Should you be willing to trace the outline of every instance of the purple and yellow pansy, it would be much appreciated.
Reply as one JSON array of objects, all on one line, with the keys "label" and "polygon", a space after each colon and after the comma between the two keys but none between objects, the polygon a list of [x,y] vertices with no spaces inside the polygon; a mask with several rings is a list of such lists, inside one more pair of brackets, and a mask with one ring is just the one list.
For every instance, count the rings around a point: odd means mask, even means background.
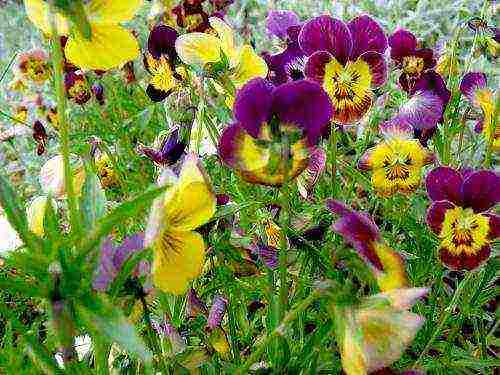
[{"label": "purple and yellow pansy", "polygon": [[309,56],[305,69],[305,75],[308,79],[318,82],[325,90],[331,98],[334,111],[333,121],[342,125],[352,124],[360,120],[369,110],[373,101],[373,89],[385,83],[387,76],[387,66],[383,55],[387,47],[387,38],[378,23],[366,15],[355,18],[346,24],[341,20],[325,15],[313,19],[305,23],[299,34],[299,43],[302,50]]},{"label": "purple and yellow pansy", "polygon": [[472,72],[465,75],[462,80],[460,86],[460,90],[467,98],[473,106],[480,109],[482,113],[482,117],[478,122],[475,128],[477,132],[482,133],[488,145],[496,152],[500,152],[500,128],[498,104],[497,94],[487,87],[487,78],[485,74],[480,72]]},{"label": "purple and yellow pansy", "polygon": [[233,110],[236,123],[226,128],[222,135],[219,145],[219,154],[224,163],[235,170],[245,180],[252,183],[274,186],[280,186],[288,179],[296,178],[307,166],[309,161],[309,148],[317,143],[323,130],[328,125],[332,115],[332,108],[330,98],[318,84],[306,80],[292,82],[276,87],[264,79],[256,78],[245,85],[237,94]]},{"label": "purple and yellow pansy", "polygon": [[439,237],[440,241],[439,255],[441,260],[448,268],[456,270],[471,270],[476,268],[489,258],[491,251],[490,242],[500,236],[500,216],[489,211],[500,201],[500,177],[496,172],[485,170],[473,171],[469,170],[459,171],[452,168],[443,166],[435,169],[428,174],[426,178],[427,193],[433,202],[427,212],[427,222],[432,231]]},{"label": "purple and yellow pansy", "polygon": [[383,197],[388,197],[398,192],[405,194],[409,194],[415,191],[421,183],[422,175],[422,168],[434,160],[434,155],[424,148],[418,140],[412,138],[413,134],[413,128],[408,122],[396,117],[380,125],[380,131],[385,139],[369,150],[363,155],[358,164],[358,168],[362,170],[372,170],[372,184],[377,194]]}]

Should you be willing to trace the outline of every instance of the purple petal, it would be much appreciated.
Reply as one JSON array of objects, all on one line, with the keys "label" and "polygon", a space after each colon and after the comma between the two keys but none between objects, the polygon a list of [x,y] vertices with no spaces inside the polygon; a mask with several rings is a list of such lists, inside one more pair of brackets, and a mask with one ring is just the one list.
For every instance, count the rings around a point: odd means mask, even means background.
[{"label": "purple petal", "polygon": [[352,50],[353,42],[349,30],[343,21],[335,19],[327,15],[323,15],[315,18],[307,22],[303,27],[299,36],[299,43],[303,51],[308,55],[310,55],[317,51],[329,51],[340,63],[345,64],[348,60]]},{"label": "purple petal", "polygon": [[211,309],[210,308],[209,315],[207,321],[208,327],[212,330],[220,326],[226,310],[228,302],[227,299],[220,295],[216,295],[214,298]]},{"label": "purple petal", "polygon": [[363,15],[352,20],[346,25],[350,31],[353,42],[353,46],[350,57],[351,60],[355,60],[361,55],[367,52],[376,52],[383,54],[387,48],[387,39],[382,29],[379,24],[367,15]]},{"label": "purple petal", "polygon": [[256,247],[256,252],[259,257],[264,264],[269,268],[273,270],[278,268],[278,252],[276,248],[264,245],[265,244],[258,244]]},{"label": "purple petal", "polygon": [[206,315],[207,313],[207,308],[205,304],[203,302],[198,296],[196,292],[192,287],[188,291],[187,295],[186,308],[186,315],[189,317],[195,317],[199,314],[203,314]]},{"label": "purple petal", "polygon": [[471,103],[475,103],[475,93],[478,89],[482,89],[486,87],[487,83],[487,79],[485,74],[481,72],[470,72],[465,75],[462,80],[460,84],[460,90],[462,94],[466,96]]},{"label": "purple petal", "polygon": [[116,249],[114,253],[113,262],[116,269],[120,270],[123,264],[131,255],[144,249],[144,233],[141,232],[130,237],[125,238],[121,246]]},{"label": "purple petal", "polygon": [[397,116],[388,121],[384,122],[379,125],[379,132],[386,138],[398,137],[399,138],[410,138],[413,133],[413,129],[411,125],[405,120]]},{"label": "purple petal", "polygon": [[358,251],[359,255],[363,258],[373,267],[378,270],[383,271],[384,267],[374,248],[376,242],[381,240],[379,229],[373,221],[367,214],[354,211],[337,201],[327,200],[327,207],[333,212],[341,215],[341,218],[334,223],[332,227],[334,231],[343,236],[346,242]]},{"label": "purple petal", "polygon": [[268,14],[266,21],[266,28],[268,33],[277,37],[283,40],[287,39],[287,32],[290,27],[295,26],[300,24],[299,17],[293,11],[283,10],[271,10]]},{"label": "purple petal", "polygon": [[490,228],[488,236],[490,240],[494,240],[499,237],[500,237],[500,216],[492,213],[487,213],[483,215],[489,217],[489,228]]},{"label": "purple petal", "polygon": [[434,201],[438,201],[447,200],[457,205],[461,205],[462,201],[461,187],[464,179],[460,173],[452,168],[442,166],[444,167],[439,167],[431,171],[426,178],[426,186],[429,197]]},{"label": "purple petal", "polygon": [[162,55],[166,55],[172,60],[176,55],[175,46],[175,42],[178,36],[177,31],[171,27],[166,25],[161,24],[155,26],[150,33],[148,40],[148,51],[154,58],[159,59]]},{"label": "purple petal", "polygon": [[311,55],[307,61],[305,69],[305,76],[309,79],[313,80],[322,85],[324,81],[325,71],[325,66],[334,59],[333,55],[326,51],[317,51]]},{"label": "purple petal", "polygon": [[387,78],[387,65],[385,59],[383,55],[377,52],[373,52],[369,51],[370,52],[363,53],[359,58],[365,61],[369,66],[372,79],[372,84],[374,87],[378,87],[382,85],[386,82]]},{"label": "purple petal", "polygon": [[416,57],[420,57],[424,62],[423,70],[425,71],[426,70],[431,69],[435,67],[437,63],[437,61],[434,57],[434,51],[431,49],[427,48],[423,48],[415,51],[414,56]]},{"label": "purple petal", "polygon": [[456,206],[454,204],[446,200],[438,201],[433,202],[431,206],[428,208],[427,213],[426,220],[428,225],[435,234],[440,234],[445,216],[447,210],[452,209]]},{"label": "purple petal", "polygon": [[411,125],[414,129],[429,129],[435,127],[442,117],[443,109],[443,103],[439,97],[428,91],[419,91],[412,95],[406,103],[401,106],[397,115],[398,121]]},{"label": "purple petal", "polygon": [[269,68],[269,78],[275,85],[280,85],[290,81],[300,80],[306,78],[304,73],[306,62],[306,56],[297,44],[299,43],[295,41],[293,42],[289,42],[287,48],[282,53],[275,55],[264,54],[264,58]]},{"label": "purple petal", "polygon": [[495,206],[500,200],[500,176],[493,171],[481,170],[472,174],[463,182],[462,193],[464,206],[473,208],[474,212],[483,212]]},{"label": "purple petal", "polygon": [[415,84],[413,88],[410,93],[412,94],[418,91],[431,91],[436,95],[441,98],[444,106],[450,101],[451,93],[446,86],[446,84],[441,76],[433,70],[430,70],[423,73],[420,78]]},{"label": "purple petal", "polygon": [[93,288],[98,291],[106,291],[113,280],[114,280],[118,273],[113,261],[113,257],[115,250],[112,240],[109,236],[102,245],[101,248],[101,252],[100,261],[93,280]]},{"label": "purple petal", "polygon": [[272,97],[273,85],[269,82],[261,78],[255,78],[243,86],[237,93],[233,109],[235,118],[240,122],[242,127],[253,137],[258,138],[262,124],[269,120],[272,106]]},{"label": "purple petal", "polygon": [[315,145],[318,141],[324,127],[327,126],[333,114],[331,101],[327,93],[317,83],[309,81],[303,80],[288,83],[280,86],[273,91],[272,96],[272,104],[273,112],[278,118],[281,124],[292,124],[303,130],[308,139],[309,145]]},{"label": "purple petal", "polygon": [[219,155],[222,161],[226,164],[231,167],[236,167],[237,161],[235,157],[236,153],[237,141],[238,135],[243,131],[242,127],[238,124],[233,124],[226,128],[223,132],[220,139],[218,149]]},{"label": "purple petal", "polygon": [[388,39],[388,43],[390,47],[390,52],[391,58],[399,62],[406,56],[413,55],[415,51],[417,45],[417,41],[415,37],[412,33],[408,31],[403,29],[399,29],[392,34]]},{"label": "purple petal", "polygon": [[310,192],[311,192],[324,171],[326,166],[326,152],[322,148],[318,147],[312,150],[310,156],[309,163],[307,167],[298,178],[298,182],[299,192],[304,198],[307,198]]}]

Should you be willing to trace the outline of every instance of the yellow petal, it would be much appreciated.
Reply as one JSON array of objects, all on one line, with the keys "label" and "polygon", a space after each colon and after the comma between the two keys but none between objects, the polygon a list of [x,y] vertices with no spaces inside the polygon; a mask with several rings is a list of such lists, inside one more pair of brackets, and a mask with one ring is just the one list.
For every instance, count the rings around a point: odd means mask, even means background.
[{"label": "yellow petal", "polygon": [[[51,29],[49,7],[45,1],[41,0],[24,0],[25,7],[27,15],[31,22],[46,34],[48,35],[51,33]],[[68,34],[68,22],[65,17],[58,13],[56,13],[56,27],[59,34]]]},{"label": "yellow petal", "polygon": [[31,204],[27,207],[27,216],[29,228],[32,232],[40,237],[44,235],[44,220],[48,199],[46,196],[38,196],[32,200]]},{"label": "yellow petal", "polygon": [[216,198],[212,190],[210,182],[198,164],[198,159],[193,155],[189,155],[183,165],[175,191],[170,194],[167,193],[165,201],[165,218],[168,226],[173,229],[187,231],[195,229],[209,221],[215,212],[216,202]]},{"label": "yellow petal", "polygon": [[86,8],[89,21],[91,22],[112,23],[117,23],[131,20],[143,4],[143,0],[91,0]]},{"label": "yellow petal", "polygon": [[218,17],[211,17],[209,20],[211,27],[217,32],[220,42],[220,47],[229,60],[231,68],[238,64],[238,50],[235,45],[235,40],[234,33],[230,26]]},{"label": "yellow petal", "polygon": [[194,65],[203,66],[208,63],[218,62],[221,58],[221,43],[219,39],[212,35],[197,32],[181,35],[176,41],[176,51],[183,62],[189,65]]},{"label": "yellow petal", "polygon": [[135,37],[126,29],[118,25],[113,25],[99,24],[91,23],[91,39],[87,40],[82,36],[71,36],[68,40],[65,50],[66,56],[70,62],[82,69],[95,70],[107,70],[118,67],[136,58],[139,54],[139,46]]},{"label": "yellow petal", "polygon": [[200,274],[204,263],[205,247],[203,239],[199,233],[191,232],[165,231],[155,244],[154,248],[153,275],[154,284],[163,291],[179,295],[186,292],[189,282]]},{"label": "yellow petal", "polygon": [[239,62],[236,68],[234,73],[232,74],[231,79],[236,88],[240,88],[251,79],[259,77],[265,78],[268,73],[268,68],[266,62],[260,56],[256,54],[252,47],[248,45],[242,47],[239,58]]}]

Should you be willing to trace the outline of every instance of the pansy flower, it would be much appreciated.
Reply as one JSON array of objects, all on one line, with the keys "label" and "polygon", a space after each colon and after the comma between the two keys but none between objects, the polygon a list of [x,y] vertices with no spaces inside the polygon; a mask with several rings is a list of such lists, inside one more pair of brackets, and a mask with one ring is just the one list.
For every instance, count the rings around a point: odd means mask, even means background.
[{"label": "pansy flower", "polygon": [[36,84],[42,84],[50,78],[51,72],[51,65],[47,55],[44,51],[39,49],[20,54],[17,67],[19,72],[22,77]]},{"label": "pansy flower", "polygon": [[418,331],[422,326],[425,320],[422,316],[408,311],[417,301],[428,293],[428,289],[424,288],[395,289],[389,292],[377,294],[364,299],[357,305],[344,308],[334,308],[336,324],[338,334],[342,366],[344,371],[348,375],[357,375],[373,373],[390,365],[399,359],[406,348],[410,345]]},{"label": "pansy flower", "polygon": [[407,287],[408,282],[403,260],[399,254],[387,245],[381,236],[379,229],[373,220],[367,214],[358,212],[351,209],[339,201],[329,199],[326,203],[328,209],[333,213],[340,216],[340,219],[335,222],[332,227],[334,231],[343,236],[344,240],[356,250],[359,255],[371,269],[381,290],[386,291]]},{"label": "pansy flower", "polygon": [[178,128],[176,128],[161,139],[160,144],[158,148],[139,146],[139,152],[147,157],[159,166],[169,166],[174,164],[181,159],[185,152],[187,145],[185,141],[181,139]]},{"label": "pansy flower", "polygon": [[150,33],[148,40],[148,51],[145,56],[145,64],[146,68],[151,75],[150,82],[146,91],[151,100],[158,102],[164,100],[178,84],[183,79],[175,70],[175,66],[177,55],[175,48],[175,42],[178,35],[176,30],[167,25],[159,24],[154,27]]},{"label": "pansy flower", "polygon": [[77,104],[82,105],[86,104],[92,97],[92,93],[91,88],[88,82],[86,77],[83,73],[71,71],[64,76],[64,82],[65,88],[68,98]]},{"label": "pansy flower", "polygon": [[[245,180],[252,183],[274,186],[280,186],[288,179],[292,179],[299,175],[308,165],[309,157],[308,147],[316,144],[324,127],[328,125],[332,115],[331,101],[322,88],[314,82],[306,81],[295,81],[276,87],[264,79],[256,78],[244,86],[237,94],[233,110],[236,123],[226,128],[221,137],[219,145],[219,154],[224,163],[231,167]],[[286,135],[289,145],[284,145],[283,139]]]},{"label": "pansy flower", "polygon": [[[55,13],[57,32],[61,35],[69,35],[64,48],[65,55],[69,61],[81,69],[95,70],[109,70],[136,58],[139,54],[138,42],[131,32],[119,24],[131,20],[137,11],[143,5],[143,0],[91,0],[82,3],[84,14],[78,16],[83,17],[89,23],[90,35],[86,36],[77,28],[70,27],[68,16],[58,12]],[[49,5],[44,0],[24,0],[25,6],[28,17],[34,24],[46,34],[51,34],[50,12]]]},{"label": "pansy flower", "polygon": [[402,29],[398,29],[388,39],[391,57],[395,62],[397,67],[402,70],[402,75],[400,76],[400,80],[414,82],[420,77],[422,73],[435,67],[436,63],[436,60],[432,49],[426,48],[418,48],[418,43],[416,37],[409,31]]},{"label": "pansy flower", "polygon": [[463,95],[465,95],[474,107],[480,108],[482,112],[482,118],[478,123],[475,129],[477,132],[481,132],[488,143],[492,145],[493,150],[500,153],[500,123],[498,118],[498,114],[496,93],[495,93],[487,87],[487,79],[485,74],[480,72],[472,72],[465,75],[462,80],[460,85],[460,89]]},{"label": "pansy flower", "polygon": [[255,53],[254,49],[249,45],[237,46],[234,33],[230,26],[220,19],[213,16],[210,20],[210,25],[216,31],[217,36],[211,34],[196,32],[182,35],[178,37],[175,45],[177,53],[183,62],[189,65],[194,65],[202,68],[209,64],[213,64],[227,62],[230,75],[228,76],[235,88],[239,88],[253,78],[260,77],[266,77],[268,70],[265,61]]},{"label": "pansy flower", "polygon": [[434,160],[434,155],[425,149],[417,139],[413,139],[413,128],[407,123],[396,118],[380,125],[380,131],[385,139],[363,155],[358,164],[358,168],[362,170],[372,170],[372,174],[371,181],[376,193],[383,197],[387,197],[399,192],[405,194],[413,193],[421,183],[422,173],[422,168]]},{"label": "pansy flower", "polygon": [[209,221],[215,213],[216,199],[209,182],[196,157],[192,154],[185,159],[179,177],[175,176],[170,170],[165,169],[159,179],[159,184],[169,186],[168,190],[154,202],[149,219],[145,236],[145,244],[153,249],[154,256],[152,272],[154,284],[163,291],[179,295],[186,291],[190,282],[201,273],[205,257],[205,245],[202,236],[194,230]]},{"label": "pansy flower", "polygon": [[426,178],[427,192],[433,202],[427,213],[427,222],[432,231],[438,235],[440,242],[439,254],[442,262],[448,267],[455,270],[473,270],[489,258],[491,251],[490,245],[491,241],[500,236],[500,216],[488,211],[500,201],[500,177],[496,172],[485,170],[474,171],[466,170],[461,172],[448,167],[438,167],[429,173]]},{"label": "pansy flower", "polygon": [[352,124],[360,120],[370,109],[373,99],[373,88],[378,87],[385,83],[387,74],[387,69],[383,54],[387,47],[387,40],[381,27],[372,19],[366,15],[355,18],[346,24],[340,20],[325,15],[310,20],[303,26],[299,36],[299,43],[302,50],[309,56],[305,70],[306,77],[321,84],[331,98],[334,111],[333,121],[339,124],[346,125]]}]

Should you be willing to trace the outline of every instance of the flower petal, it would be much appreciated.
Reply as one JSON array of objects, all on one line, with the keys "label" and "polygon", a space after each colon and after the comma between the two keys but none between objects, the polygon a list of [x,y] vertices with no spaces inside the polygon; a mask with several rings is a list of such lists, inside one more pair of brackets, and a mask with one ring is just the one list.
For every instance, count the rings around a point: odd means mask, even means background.
[{"label": "flower petal", "polygon": [[489,218],[489,228],[490,228],[488,236],[491,240],[495,240],[496,238],[500,237],[500,216],[496,214],[490,213],[483,214],[483,215]]},{"label": "flower petal", "polygon": [[309,79],[313,80],[320,84],[323,84],[325,76],[325,68],[327,64],[331,62],[335,58],[329,52],[325,51],[316,51],[308,58],[305,69],[305,76]]},{"label": "flower petal", "polygon": [[450,269],[455,270],[473,270],[478,267],[488,259],[491,253],[491,248],[489,244],[486,244],[476,253],[470,255],[463,252],[458,255],[450,251],[445,247],[441,247],[439,251],[439,256],[442,263]]},{"label": "flower petal", "polygon": [[48,202],[48,196],[38,196],[32,200],[26,211],[26,215],[28,220],[29,229],[35,234],[40,237],[44,235],[44,221],[46,209]]},{"label": "flower petal", "polygon": [[125,1],[121,0],[91,0],[86,7],[86,12],[90,22],[109,23],[117,24],[118,23],[131,20],[143,4],[143,0],[129,0]]},{"label": "flower petal", "polygon": [[169,96],[170,92],[157,89],[151,84],[149,84],[146,89],[146,93],[151,100],[151,101],[156,102],[161,102],[167,98]]},{"label": "flower petal", "polygon": [[242,87],[237,93],[233,109],[235,118],[239,121],[245,130],[254,137],[258,137],[263,124],[270,120],[270,117],[272,105],[272,97],[273,85],[261,78],[255,78]]},{"label": "flower petal", "polygon": [[413,128],[411,124],[403,118],[399,116],[396,116],[388,121],[384,122],[379,125],[379,132],[387,139],[394,138],[407,139],[412,138],[413,132]]},{"label": "flower petal", "polygon": [[460,86],[460,90],[462,94],[466,96],[471,103],[475,103],[475,93],[478,89],[482,89],[486,87],[487,83],[487,79],[485,74],[481,72],[470,72],[465,75],[462,79]]},{"label": "flower petal", "polygon": [[[47,35],[51,34],[50,12],[48,4],[42,0],[24,0],[25,9],[29,19],[37,27],[44,33]],[[67,20],[64,16],[59,13],[56,13],[56,27],[58,34],[63,35],[68,34],[69,30],[69,25]]]},{"label": "flower petal", "polygon": [[312,191],[317,182],[323,173],[325,169],[326,165],[326,152],[321,148],[317,146],[311,153],[308,165],[302,174],[298,177],[297,184],[299,192],[303,198],[307,199],[309,195]]},{"label": "flower petal", "polygon": [[266,28],[269,35],[275,36],[283,40],[287,39],[287,31],[290,27],[295,26],[300,24],[299,18],[295,12],[286,10],[271,10],[268,14],[266,21]]},{"label": "flower petal", "polygon": [[371,83],[373,87],[378,87],[382,85],[386,82],[387,78],[387,65],[384,56],[377,52],[368,51],[359,56],[360,59],[364,61],[369,65],[370,69],[371,79]]},{"label": "flower petal", "polygon": [[299,43],[302,49],[307,55],[311,55],[317,51],[329,51],[340,63],[345,64],[349,58],[352,49],[353,43],[349,30],[343,21],[331,17],[327,15],[323,15],[315,18],[305,23],[299,35]]},{"label": "flower petal", "polygon": [[417,41],[414,35],[410,32],[406,30],[402,29],[397,29],[388,39],[388,43],[390,47],[390,52],[391,58],[397,61],[401,61],[403,57],[411,55],[414,53],[417,45]]},{"label": "flower petal", "polygon": [[255,53],[254,49],[249,45],[245,45],[240,49],[239,62],[235,68],[234,72],[231,76],[231,80],[237,89],[241,88],[247,82],[254,78],[266,78],[268,71],[267,65],[264,59]]},{"label": "flower petal", "polygon": [[279,119],[281,124],[293,125],[303,130],[308,139],[309,145],[315,145],[318,141],[321,134],[325,126],[327,126],[333,114],[331,101],[327,94],[317,83],[304,80],[284,84],[276,88],[272,94],[272,111]]},{"label": "flower petal", "polygon": [[148,51],[154,58],[159,59],[163,55],[167,55],[171,59],[176,57],[175,44],[178,34],[176,30],[169,26],[161,24],[154,27],[150,33],[148,39]]},{"label": "flower petal", "polygon": [[429,173],[426,178],[426,186],[429,197],[434,201],[438,201],[447,200],[460,206],[462,201],[461,188],[463,180],[462,175],[457,171],[449,167],[438,167]]},{"label": "flower petal", "polygon": [[367,52],[376,52],[383,54],[387,48],[387,39],[382,29],[378,23],[370,17],[366,15],[362,15],[350,21],[347,25],[350,31],[353,42],[353,46],[350,57],[351,60],[356,60],[361,55]]},{"label": "flower petal", "polygon": [[178,295],[182,294],[186,292],[190,281],[197,277],[201,273],[205,257],[205,245],[202,236],[196,232],[172,231],[167,231],[162,238],[155,243],[154,250],[154,258],[152,271],[154,284],[162,291]]},{"label": "flower petal", "polygon": [[237,66],[238,62],[238,58],[239,52],[236,47],[235,40],[235,36],[233,31],[231,27],[225,22],[221,19],[217,17],[211,17],[209,20],[211,26],[216,32],[220,41],[220,45],[223,52],[228,58],[231,67]]},{"label": "flower petal", "polygon": [[462,191],[463,202],[466,207],[472,207],[475,212],[483,212],[495,206],[500,200],[500,175],[492,171],[482,170],[472,174],[463,182]]},{"label": "flower petal", "polygon": [[220,61],[221,57],[221,43],[219,39],[212,35],[204,33],[195,32],[193,33],[185,34],[178,37],[175,44],[176,51],[183,62],[189,65],[195,65],[203,67],[206,63],[214,63]]},{"label": "flower petal", "polygon": [[91,24],[91,39],[87,40],[83,36],[75,35],[70,36],[65,47],[65,55],[70,62],[82,69],[95,70],[107,70],[118,67],[138,57],[139,53],[139,46],[137,41],[130,31],[118,25],[96,24]]},{"label": "flower petal", "polygon": [[440,234],[445,217],[446,211],[455,207],[454,204],[446,200],[437,201],[433,202],[429,208],[428,208],[426,217],[426,221],[428,225],[435,234]]},{"label": "flower petal", "polygon": [[422,74],[419,80],[418,80],[410,91],[411,95],[412,94],[418,91],[429,91],[440,97],[443,103],[444,108],[451,98],[451,92],[446,86],[446,84],[443,79],[439,74],[432,70],[428,70]]},{"label": "flower petal", "polygon": [[409,125],[415,129],[430,129],[435,127],[442,117],[443,111],[443,102],[439,97],[428,91],[418,91],[412,95],[408,101],[401,106],[397,115],[397,120],[401,122]]}]

